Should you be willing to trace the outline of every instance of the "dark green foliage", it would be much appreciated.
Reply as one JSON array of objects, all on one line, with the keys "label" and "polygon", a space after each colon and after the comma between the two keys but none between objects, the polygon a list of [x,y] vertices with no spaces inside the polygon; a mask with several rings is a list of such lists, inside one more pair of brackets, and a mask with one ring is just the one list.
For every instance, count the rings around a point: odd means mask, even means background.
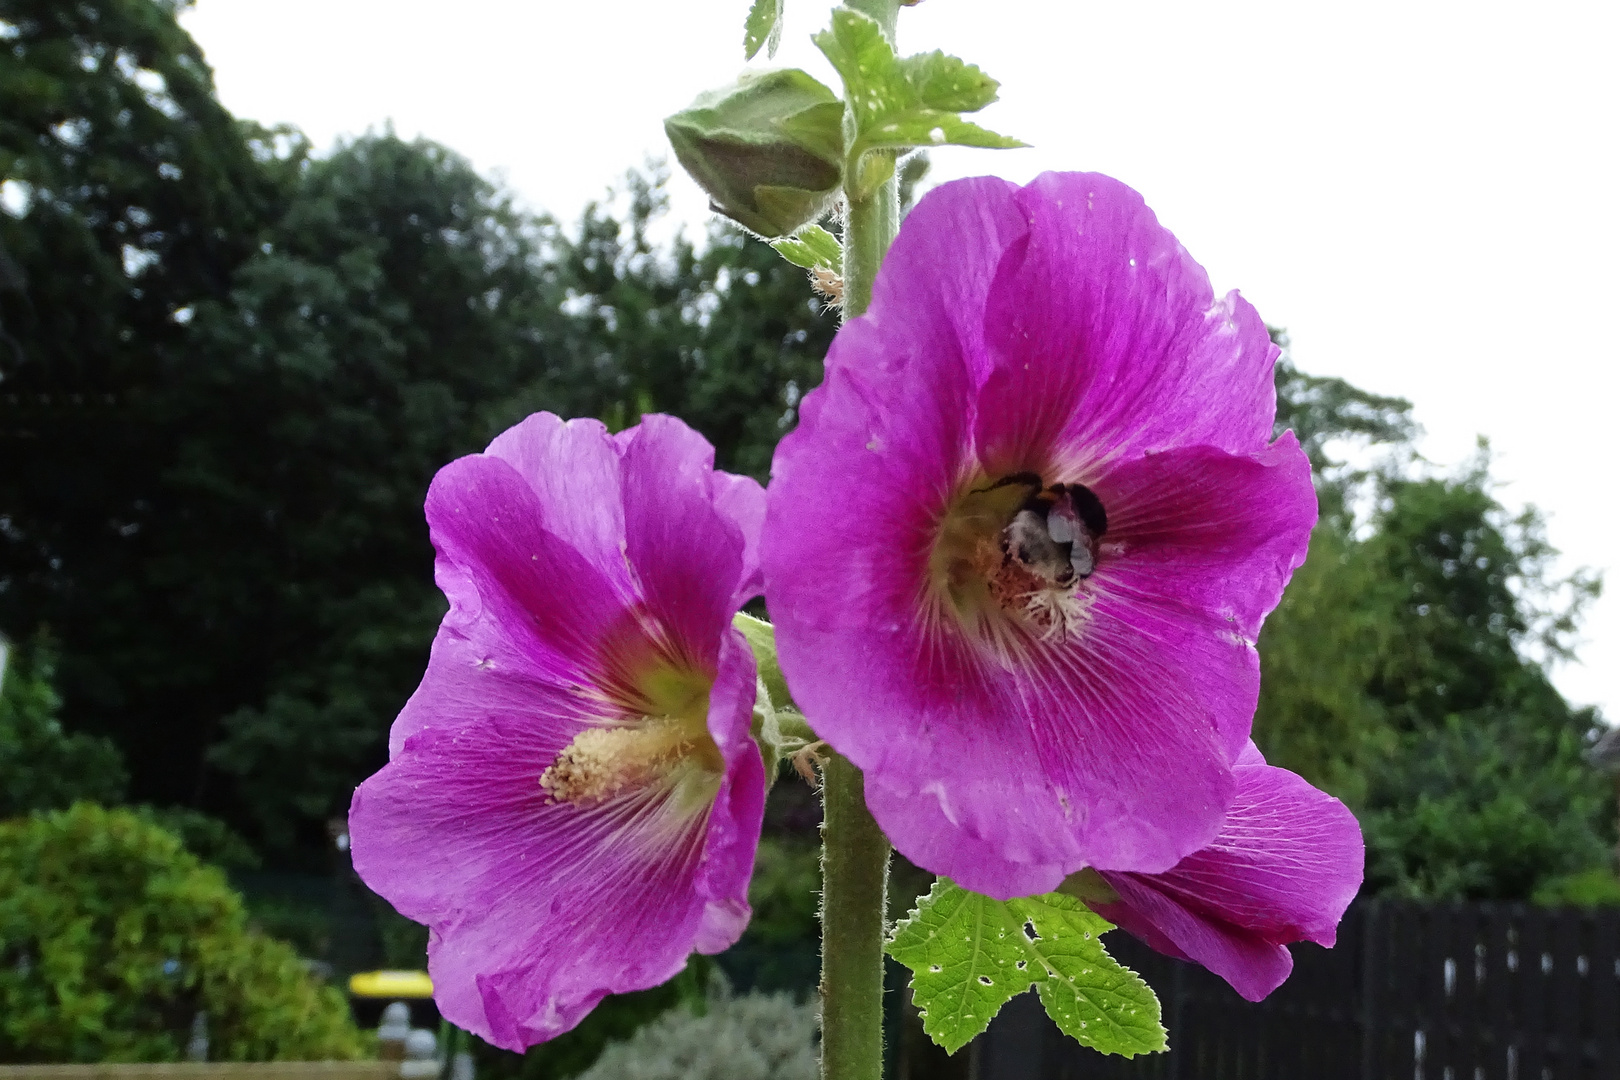
[{"label": "dark green foliage", "polygon": [[54,687],[55,650],[50,638],[40,635],[28,646],[12,647],[0,692],[0,819],[38,810],[63,808],[80,799],[115,802],[122,798],[128,778],[116,746],[108,739],[64,731],[58,719],[61,701]]},{"label": "dark green foliage", "polygon": [[1581,870],[1606,866],[1609,854],[1606,824],[1614,809],[1609,780],[1595,773],[1579,756],[1593,719],[1589,713],[1571,713],[1561,700],[1542,704],[1520,703],[1519,710],[1491,709],[1448,715],[1441,724],[1422,726],[1398,740],[1397,749],[1372,776],[1362,820],[1369,847],[1368,878],[1371,888],[1422,898],[1529,899],[1544,882]]},{"label": "dark green foliage", "polygon": [[[59,629],[70,727],[93,706],[108,734],[116,721],[152,734],[116,733],[132,765],[136,793],[168,801],[193,795],[196,770],[172,765],[173,756],[197,757],[196,739],[160,737],[139,705],[182,689],[187,648],[207,627],[184,620],[185,634],[170,633],[163,587],[145,569],[155,534],[178,524],[154,464],[169,458],[177,431],[156,408],[175,372],[191,368],[186,317],[196,304],[225,296],[232,272],[256,243],[257,225],[275,193],[231,117],[217,104],[200,50],[174,22],[176,3],[153,0],[10,0],[3,11],[9,28],[0,48],[0,174],[27,196],[22,216],[0,213],[0,246],[7,269],[0,301],[0,518],[0,623],[21,634],[44,622]],[[176,783],[153,783],[150,761],[163,756]],[[181,708],[176,735],[196,735]]]},{"label": "dark green foliage", "polygon": [[796,423],[798,400],[821,381],[821,360],[837,326],[836,317],[811,294],[803,271],[785,262],[771,248],[726,225],[713,226],[701,254],[682,236],[660,250],[649,237],[649,229],[667,209],[660,169],[647,176],[631,174],[627,181],[627,210],[620,217],[603,205],[588,206],[576,236],[559,240],[559,271],[569,286],[571,355],[565,367],[579,379],[587,379],[589,406],[576,411],[603,416],[612,426],[627,426],[645,412],[668,412],[688,420],[714,443],[719,467],[766,479],[775,442]]},{"label": "dark green foliage", "polygon": [[[63,809],[78,801],[113,803],[122,801],[129,779],[117,746],[107,737],[65,732],[57,718],[62,701],[55,688],[56,648],[49,636],[41,633],[29,647],[13,648],[0,692],[0,818],[17,817],[34,811]],[[188,807],[155,808],[144,806],[133,808],[145,819],[177,836],[188,851],[207,862],[228,868],[252,868],[258,864],[258,854],[224,822]]]},{"label": "dark green foliage", "polygon": [[[761,841],[748,894],[753,916],[740,941],[718,958],[719,965],[737,989],[808,994],[816,987],[819,974],[819,908],[821,876],[819,847],[807,838],[792,838],[767,835]],[[789,774],[778,785],[803,785],[797,776]]]},{"label": "dark green foliage", "polygon": [[443,604],[431,579],[431,554],[421,510],[428,482],[440,464],[480,448],[522,412],[523,388],[549,372],[544,326],[561,299],[538,266],[539,225],[525,221],[461,159],[438,147],[382,135],[360,140],[308,165],[286,213],[261,251],[239,269],[229,301],[199,307],[194,334],[207,376],[193,381],[179,406],[188,432],[168,478],[207,536],[173,552],[177,563],[206,546],[216,559],[215,571],[181,587],[199,608],[217,612],[232,655],[256,658],[248,692],[221,719],[208,762],[230,776],[242,813],[273,846],[288,846],[301,824],[311,845],[323,818],[345,812],[352,785],[382,762],[386,727],[418,678]]},{"label": "dark green foliage", "polygon": [[145,819],[175,836],[189,852],[201,860],[231,872],[257,869],[261,863],[260,855],[243,837],[221,820],[188,807],[178,806],[158,809],[147,806],[133,807]]},{"label": "dark green foliage", "polygon": [[1580,757],[1597,722],[1591,710],[1573,710],[1551,685],[1537,656],[1563,656],[1581,607],[1597,586],[1582,575],[1561,583],[1549,579],[1550,549],[1533,511],[1510,519],[1491,494],[1485,457],[1449,479],[1387,479],[1365,552],[1375,575],[1398,589],[1399,603],[1386,610],[1387,648],[1379,653],[1367,689],[1394,735],[1392,750],[1370,775],[1363,819],[1374,856],[1368,868],[1371,883],[1413,895],[1526,898],[1543,879],[1595,866],[1606,859],[1612,798],[1609,783]]},{"label": "dark green foliage", "polygon": [[1540,885],[1532,896],[1533,902],[1545,906],[1570,906],[1583,907],[1620,906],[1620,880],[1612,869],[1605,867],[1587,870],[1547,880]]},{"label": "dark green foliage", "polygon": [[[1368,844],[1368,890],[1429,897],[1527,899],[1542,883],[1606,862],[1612,815],[1610,787],[1580,756],[1597,723],[1591,710],[1573,710],[1548,681],[1547,664],[1567,654],[1581,609],[1598,585],[1587,573],[1556,581],[1540,518],[1532,509],[1511,517],[1493,497],[1485,452],[1453,476],[1437,476],[1413,459],[1408,442],[1415,430],[1404,402],[1367,395],[1339,381],[1304,376],[1285,361],[1278,372],[1279,423],[1294,424],[1318,471],[1324,514],[1312,538],[1311,554],[1261,635],[1262,689],[1254,736],[1273,763],[1292,769],[1348,800],[1362,821]],[[1332,455],[1357,441],[1386,451],[1372,466],[1356,472]]]},{"label": "dark green foliage", "polygon": [[196,1012],[206,1011],[211,1057],[217,1060],[356,1059],[364,1046],[339,992],[316,983],[290,948],[247,930],[241,902],[218,872],[186,853],[177,839],[134,813],[79,803],[69,810],[0,823],[0,1061],[173,1061],[182,1057]]}]

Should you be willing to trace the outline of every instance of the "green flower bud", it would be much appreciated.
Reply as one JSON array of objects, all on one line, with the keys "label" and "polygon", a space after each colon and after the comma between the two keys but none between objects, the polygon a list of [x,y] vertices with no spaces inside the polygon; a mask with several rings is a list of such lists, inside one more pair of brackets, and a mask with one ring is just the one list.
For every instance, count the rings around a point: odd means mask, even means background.
[{"label": "green flower bud", "polygon": [[844,105],[831,90],[803,71],[792,69],[743,75],[735,87],[701,94],[691,107],[667,119],[664,125],[678,160],[710,197],[711,208],[766,238],[786,236],[823,215],[841,187],[844,152]]}]

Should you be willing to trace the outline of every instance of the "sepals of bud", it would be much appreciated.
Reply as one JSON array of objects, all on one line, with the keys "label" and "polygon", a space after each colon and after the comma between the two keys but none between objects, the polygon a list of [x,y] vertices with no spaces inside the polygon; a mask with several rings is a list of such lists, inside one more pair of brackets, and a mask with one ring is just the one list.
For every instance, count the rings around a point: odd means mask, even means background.
[{"label": "sepals of bud", "polygon": [[822,216],[838,193],[843,180],[844,142],[844,105],[831,90],[803,71],[790,69],[743,75],[734,87],[701,94],[691,107],[666,119],[665,128],[679,162],[710,197],[711,208],[767,239],[786,236]]}]

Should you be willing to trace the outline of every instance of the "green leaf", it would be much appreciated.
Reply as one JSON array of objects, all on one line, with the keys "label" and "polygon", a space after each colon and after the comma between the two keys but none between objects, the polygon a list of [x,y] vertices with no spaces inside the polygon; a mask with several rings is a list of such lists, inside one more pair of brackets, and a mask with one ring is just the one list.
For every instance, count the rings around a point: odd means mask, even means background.
[{"label": "green leaf", "polygon": [[937,50],[931,53],[915,55],[898,62],[922,104],[930,108],[960,112],[975,112],[997,100],[998,82],[975,66]]},{"label": "green leaf", "polygon": [[861,157],[874,149],[896,152],[914,147],[950,144],[1007,149],[1026,145],[1020,141],[994,133],[962,119],[958,113],[976,111],[995,100],[998,83],[975,66],[937,51],[900,60],[875,20],[848,8],[834,10],[831,29],[815,36],[814,41],[844,80],[848,105],[854,118],[855,138],[850,148],[850,180],[857,197],[893,174],[893,156],[869,169]]},{"label": "green leaf", "polygon": [[746,18],[744,44],[746,60],[752,60],[763,46],[766,50],[768,58],[773,58],[779,46],[782,30],[781,24],[783,0],[755,0]]},{"label": "green leaf", "polygon": [[964,890],[941,878],[907,919],[895,926],[887,952],[913,971],[914,999],[922,1013],[925,1031],[950,1053],[983,1031],[1005,1002],[1034,984],[1048,1013],[1065,1033],[1098,1051],[1126,1056],[1165,1050],[1167,1043],[1156,995],[1138,976],[1111,958],[1099,938],[1113,926],[1086,908],[1078,899],[1057,893],[1002,902]]},{"label": "green leaf", "polygon": [[919,1006],[925,1032],[951,1054],[984,1030],[1006,1001],[1029,989],[1034,977],[1022,931],[1003,904],[940,879],[908,918],[895,926],[887,947],[889,954],[913,971],[913,1001]]},{"label": "green leaf", "polygon": [[804,269],[813,270],[820,268],[828,269],[835,273],[841,273],[842,261],[842,247],[837,237],[818,225],[809,225],[799,230],[795,236],[770,242],[771,246],[789,262]]},{"label": "green leaf", "polygon": [[1048,1014],[1067,1035],[1101,1052],[1126,1056],[1164,1051],[1168,1045],[1158,1000],[1151,988],[1134,972],[1117,963],[1107,952],[1100,935],[1114,927],[1071,896],[1055,893],[1007,902],[1036,933],[1029,947],[1038,955],[1047,975],[1036,987]]}]

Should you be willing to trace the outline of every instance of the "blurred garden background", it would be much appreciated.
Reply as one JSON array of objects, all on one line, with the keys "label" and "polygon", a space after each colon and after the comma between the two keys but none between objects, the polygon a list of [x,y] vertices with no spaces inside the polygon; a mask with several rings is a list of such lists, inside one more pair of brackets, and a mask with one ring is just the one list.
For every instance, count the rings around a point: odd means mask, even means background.
[{"label": "blurred garden background", "polygon": [[[433,471],[538,408],[624,427],[651,410],[680,415],[714,442],[720,467],[766,479],[772,450],[819,374],[837,319],[794,266],[730,227],[671,228],[664,166],[643,162],[589,206],[537,213],[448,147],[381,128],[318,149],[293,127],[266,127],[228,113],[173,0],[2,0],[0,31],[0,629],[9,639],[0,715],[0,1061],[169,1059],[183,1055],[195,1011],[209,1011],[216,1054],[243,1059],[367,1054],[339,992],[353,971],[422,967],[426,934],[365,891],[347,866],[344,818],[353,787],[385,760],[387,727],[419,679],[442,610],[421,504]],[[1365,896],[1618,905],[1614,786],[1582,756],[1603,728],[1598,711],[1565,700],[1550,673],[1572,654],[1597,575],[1560,569],[1542,516],[1502,502],[1486,445],[1460,467],[1436,468],[1419,455],[1412,404],[1313,373],[1279,325],[1278,428],[1296,431],[1316,463],[1322,514],[1309,557],[1260,639],[1264,683],[1254,736],[1269,758],[1343,798],[1360,817],[1369,846]],[[603,1047],[673,1004],[704,1000],[716,969],[736,988],[808,994],[816,982],[816,801],[791,775],[772,797],[752,898],[756,916],[741,944],[662,989],[607,1002],[575,1033],[521,1057],[480,1049],[480,1069],[530,1080],[576,1075]],[[893,890],[902,908],[928,881],[900,865]],[[930,183],[921,156],[905,170],[907,200]]]}]

